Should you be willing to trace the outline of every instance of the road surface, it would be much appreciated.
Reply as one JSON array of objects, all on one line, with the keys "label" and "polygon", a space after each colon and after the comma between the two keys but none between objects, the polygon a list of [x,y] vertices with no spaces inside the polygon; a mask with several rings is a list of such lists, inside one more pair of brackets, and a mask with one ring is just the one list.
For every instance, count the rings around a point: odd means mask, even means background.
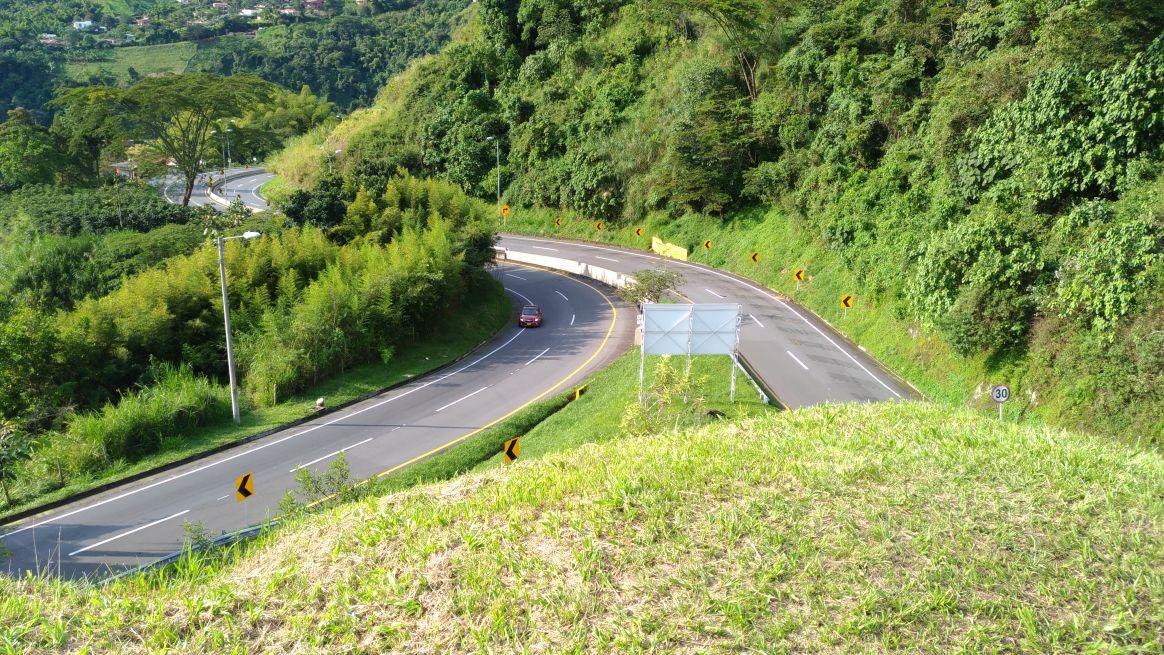
[{"label": "road surface", "polygon": [[[266,200],[260,193],[261,186],[275,176],[260,168],[233,168],[226,171],[227,182],[220,183],[224,175],[217,171],[202,174],[197,177],[190,201],[190,206],[208,206],[221,210],[226,208],[231,200],[240,199],[249,207],[259,210],[270,208]],[[163,197],[168,201],[175,204],[181,203],[185,180],[180,176],[170,175],[158,180],[157,185]],[[227,203],[226,204],[211,196],[210,180],[215,182],[215,194]]]},{"label": "road surface", "polygon": [[740,334],[740,352],[784,407],[795,408],[828,402],[869,402],[914,399],[917,393],[822,320],[796,304],[750,282],[714,269],[638,251],[607,246],[516,235],[503,235],[500,245],[507,249],[582,262],[622,273],[632,274],[638,270],[661,267],[681,272],[686,279],[678,292],[694,303],[741,303],[743,319]]},{"label": "road surface", "polygon": [[[321,471],[343,450],[355,481],[405,465],[474,434],[536,400],[572,387],[631,347],[635,316],[597,285],[560,274],[514,264],[502,264],[494,271],[516,303],[536,302],[546,310],[544,326],[523,330],[515,324],[459,362],[381,395],[304,424],[144,480],[138,481],[7,527],[0,541],[13,555],[0,565],[12,575],[32,570],[69,577],[112,572],[150,562],[180,549],[185,535],[184,524],[202,522],[212,535],[247,527],[274,513],[286,490],[298,488],[293,479],[298,466]],[[234,480],[248,472],[253,474],[255,495],[241,504],[235,499]]]}]

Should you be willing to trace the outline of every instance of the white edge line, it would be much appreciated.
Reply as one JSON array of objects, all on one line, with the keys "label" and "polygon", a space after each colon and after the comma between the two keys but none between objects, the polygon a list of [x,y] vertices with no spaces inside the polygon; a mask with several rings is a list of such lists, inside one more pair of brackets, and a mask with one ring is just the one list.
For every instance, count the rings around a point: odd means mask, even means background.
[{"label": "white edge line", "polygon": [[705,288],[704,290],[720,299],[724,299],[727,297],[720,294],[709,289]]},{"label": "white edge line", "polygon": [[508,273],[506,273],[506,275],[512,277],[525,281],[527,281],[527,278],[519,276],[514,274]]},{"label": "white edge line", "polygon": [[606,261],[615,262],[619,262],[619,260],[600,256],[595,255],[596,260],[597,259],[601,259]]},{"label": "white edge line", "polygon": [[294,473],[299,470],[317,463],[331,457],[347,451],[371,441],[374,438],[368,438],[364,440],[318,458],[309,462],[297,466],[289,471],[290,473]]},{"label": "white edge line", "polygon": [[786,353],[795,361],[805,370],[809,370],[809,367],[802,362],[796,355],[789,350],[786,350]]},{"label": "white edge line", "polygon": [[548,251],[559,252],[559,249],[539,246],[532,246],[535,248]]},{"label": "white edge line", "polygon": [[516,295],[521,297],[525,302],[527,304],[531,305],[535,304],[530,298],[519,292],[513,289],[506,287],[505,289]]},{"label": "white edge line", "polygon": [[576,315],[572,314],[571,318],[570,325],[573,326],[575,322]]},{"label": "white edge line", "polygon": [[557,290],[555,290],[555,294],[556,293],[564,299],[564,300],[569,301],[568,297],[564,294]]},{"label": "white edge line", "polygon": [[2,535],[0,539],[81,513],[199,472],[210,468],[245,456],[350,418],[421,390],[471,368],[500,351],[526,332],[518,329],[512,337],[485,355],[458,369],[404,392],[345,415],[278,439],[182,473],[126,492],[87,506],[22,527]]},{"label": "white edge line", "polygon": [[551,348],[547,348],[539,353],[526,363],[524,366],[528,366],[538,359],[547,352]]},{"label": "white edge line", "polygon": [[[900,399],[902,395],[892,388],[866,367],[847,350],[838,344],[815,324],[769,290],[757,286],[753,284],[709,268],[698,266],[689,263],[663,257],[631,252],[623,250],[583,244],[574,244],[580,247],[620,253],[638,257],[652,261],[662,261],[679,266],[683,266],[705,272],[752,289],[774,300],[787,309],[811,327],[835,347],[843,353],[867,374]],[[522,237],[505,237],[514,240],[534,241],[534,239]]]},{"label": "white edge line", "polygon": [[488,389],[490,386],[485,386],[473,392],[437,409],[436,409],[434,413],[437,413],[471,397],[476,395]]},{"label": "white edge line", "polygon": [[754,315],[750,314],[749,315],[749,316],[755,324],[757,324],[760,328],[764,329],[765,327]]},{"label": "white edge line", "polygon": [[153,526],[180,516],[186,514],[191,510],[187,509],[169,516],[138,527],[90,545],[69,553],[67,557],[72,557],[80,553],[99,547],[115,540],[149,528]]}]

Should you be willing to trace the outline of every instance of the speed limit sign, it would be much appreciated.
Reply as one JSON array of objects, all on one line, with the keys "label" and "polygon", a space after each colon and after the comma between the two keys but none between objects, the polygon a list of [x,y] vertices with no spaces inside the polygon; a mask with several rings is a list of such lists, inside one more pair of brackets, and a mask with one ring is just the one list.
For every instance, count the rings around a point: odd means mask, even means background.
[{"label": "speed limit sign", "polygon": [[1003,404],[1009,400],[1010,396],[1010,388],[1006,385],[996,385],[991,388],[991,398],[998,404],[1000,421],[1003,417]]},{"label": "speed limit sign", "polygon": [[991,398],[997,403],[1004,403],[1008,401],[1010,396],[1010,388],[1006,385],[994,385],[991,390]]}]

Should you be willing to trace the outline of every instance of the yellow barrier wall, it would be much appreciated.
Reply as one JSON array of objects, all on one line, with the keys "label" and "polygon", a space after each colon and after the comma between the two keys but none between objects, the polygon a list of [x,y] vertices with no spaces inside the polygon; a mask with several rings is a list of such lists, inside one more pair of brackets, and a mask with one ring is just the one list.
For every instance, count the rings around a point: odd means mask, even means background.
[{"label": "yellow barrier wall", "polygon": [[662,240],[657,237],[652,237],[651,250],[665,256],[686,261],[688,258],[688,250],[679,246]]}]

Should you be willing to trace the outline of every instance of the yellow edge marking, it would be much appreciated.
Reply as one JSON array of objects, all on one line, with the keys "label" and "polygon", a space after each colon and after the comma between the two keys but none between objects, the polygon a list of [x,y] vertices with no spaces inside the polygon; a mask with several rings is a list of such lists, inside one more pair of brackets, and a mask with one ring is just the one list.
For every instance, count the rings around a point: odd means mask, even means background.
[{"label": "yellow edge marking", "polygon": [[[548,272],[572,280],[589,288],[605,300],[612,311],[612,320],[600,345],[590,357],[558,382],[537,396],[505,415],[479,428],[379,473],[357,483],[352,487],[355,488],[388,475],[463,441],[506,420],[560,387],[591,363],[604,349],[617,323],[618,313],[616,307],[604,292],[585,281],[557,271],[526,265],[516,262],[505,262],[508,264],[530,269]],[[309,508],[334,498],[335,493],[306,505],[305,508]]]}]

